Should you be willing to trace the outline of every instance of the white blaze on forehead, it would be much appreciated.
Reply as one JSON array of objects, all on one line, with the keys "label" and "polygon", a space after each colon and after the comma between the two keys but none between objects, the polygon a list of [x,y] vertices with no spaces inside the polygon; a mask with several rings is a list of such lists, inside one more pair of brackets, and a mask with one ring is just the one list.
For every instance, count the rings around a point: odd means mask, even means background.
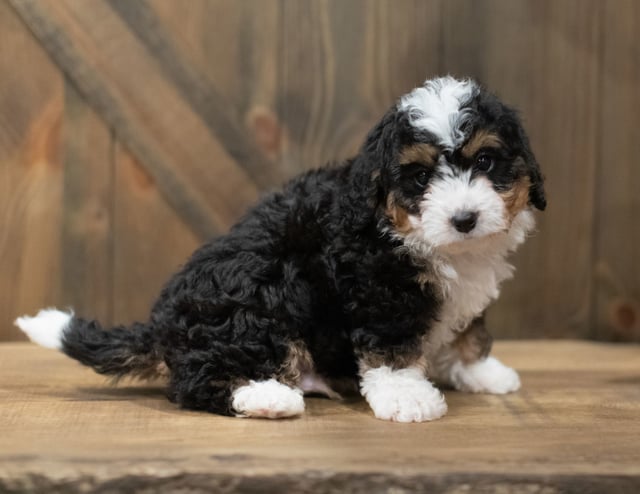
[{"label": "white blaze on forehead", "polygon": [[466,104],[478,93],[479,89],[476,83],[470,79],[458,80],[449,76],[426,81],[423,87],[417,88],[401,98],[398,109],[407,112],[411,123],[415,128],[429,132],[438,138],[438,144],[447,149],[454,150],[466,137],[460,128],[470,116],[470,110],[461,108]]}]

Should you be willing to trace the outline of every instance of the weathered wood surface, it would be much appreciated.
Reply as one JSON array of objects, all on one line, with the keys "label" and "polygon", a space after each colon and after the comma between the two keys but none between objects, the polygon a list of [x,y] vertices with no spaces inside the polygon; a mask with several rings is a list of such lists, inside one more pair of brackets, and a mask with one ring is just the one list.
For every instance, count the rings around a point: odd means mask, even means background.
[{"label": "weathered wood surface", "polygon": [[[166,200],[175,208],[183,212],[185,219],[198,234],[208,236],[229,226],[229,218],[237,217],[248,203],[257,197],[254,183],[241,168],[223,151],[200,112],[221,117],[220,128],[234,128],[233,119],[224,119],[225,114],[217,112],[216,95],[212,89],[206,98],[199,94],[202,83],[198,77],[190,72],[177,74],[182,68],[170,64],[174,46],[162,31],[149,33],[151,40],[141,37],[123,18],[116,6],[123,4],[92,1],[62,0],[55,2],[43,2],[24,0],[11,3],[59,66],[72,78],[78,89],[116,131],[119,138],[143,160],[161,188]],[[153,19],[148,19],[142,12],[135,20],[157,26]],[[226,151],[245,147],[243,142],[231,142]],[[158,42],[157,51],[151,52],[147,42]],[[216,156],[215,168],[209,167],[211,156]],[[208,104],[193,99],[204,98]]]},{"label": "weathered wood surface", "polygon": [[16,312],[31,311],[34,307],[58,302],[61,283],[60,250],[63,186],[62,144],[64,103],[64,78],[41,47],[25,28],[21,20],[6,2],[0,2],[0,109],[0,320],[0,340],[21,339],[20,331],[9,323]]},{"label": "weathered wood surface", "polygon": [[[443,72],[474,74],[506,100],[520,110],[528,131],[532,146],[547,178],[548,210],[539,216],[539,232],[525,244],[517,255],[518,272],[489,316],[488,323],[499,328],[501,336],[513,338],[547,329],[555,332],[539,336],[569,337],[576,334],[590,336],[593,298],[594,213],[595,175],[598,164],[600,94],[598,93],[602,60],[598,52],[601,39],[601,2],[585,2],[581,0],[542,1],[522,1],[486,0],[481,2],[455,1],[443,3],[449,24],[444,32]],[[474,28],[461,29],[460,25]]]},{"label": "weathered wood surface", "polygon": [[470,395],[447,390],[449,413],[442,420],[420,424],[393,424],[374,419],[362,399],[339,402],[308,398],[306,415],[297,419],[277,421],[237,419],[179,410],[165,399],[159,385],[125,383],[111,388],[103,378],[58,353],[22,343],[0,344],[0,491],[79,492],[94,489],[104,492],[131,492],[162,489],[201,492],[343,492],[527,493],[640,492],[640,347],[572,342],[498,342],[495,353],[522,373],[523,390],[508,396]]},{"label": "weathered wood surface", "polygon": [[[640,167],[637,160],[629,157],[640,156],[640,140],[637,130],[628,130],[609,123],[622,118],[622,126],[634,125],[628,115],[640,114],[640,3],[632,0],[625,0],[619,3],[603,3],[604,40],[603,45],[605,63],[602,69],[602,80],[603,96],[600,126],[602,133],[602,146],[598,156],[601,163],[598,176],[597,213],[595,220],[597,230],[596,259],[595,268],[597,284],[597,296],[594,308],[597,312],[595,327],[597,337],[626,341],[633,340],[640,341],[640,214],[640,192]],[[620,8],[628,14],[620,18]]]},{"label": "weathered wood surface", "polygon": [[[133,156],[122,145],[117,145],[115,152],[114,234],[119,240],[114,243],[112,280],[113,286],[114,320],[115,324],[129,324],[136,318],[140,318],[148,313],[159,289],[173,272],[186,260],[186,256],[199,246],[200,241],[163,199],[153,179]],[[134,292],[136,296],[128,296]],[[138,262],[132,263],[133,258]]]},{"label": "weathered wood surface", "polygon": [[638,4],[633,0],[313,0],[9,0],[0,3],[0,273],[0,341],[21,338],[9,323],[18,315],[51,305],[72,306],[87,316],[122,322],[143,318],[166,276],[205,238],[225,231],[259,195],[293,174],[353,154],[370,127],[397,97],[429,76],[447,73],[478,78],[521,111],[547,179],[549,208],[539,219],[539,233],[524,246],[515,259],[518,273],[488,317],[496,335],[514,337],[574,337],[640,341],[640,258],[638,205],[640,139],[634,138],[640,125]]},{"label": "weathered wood surface", "polygon": [[62,274],[58,281],[61,285],[60,301],[74,300],[74,309],[79,313],[91,312],[105,324],[110,324],[113,311],[113,296],[112,275],[113,269],[114,179],[111,161],[115,142],[109,129],[79,94],[68,80],[65,86],[63,154],[63,186],[60,270]]}]

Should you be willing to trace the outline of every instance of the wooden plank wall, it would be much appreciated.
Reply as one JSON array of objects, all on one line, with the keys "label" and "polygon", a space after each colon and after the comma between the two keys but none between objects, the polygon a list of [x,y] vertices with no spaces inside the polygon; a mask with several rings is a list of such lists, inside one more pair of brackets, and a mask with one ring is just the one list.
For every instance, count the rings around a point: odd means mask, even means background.
[{"label": "wooden plank wall", "polygon": [[640,10],[635,0],[221,0],[3,0],[0,7],[0,341],[22,338],[10,324],[15,316],[55,304],[115,324],[143,318],[162,283],[203,239],[226,230],[258,195],[298,172],[354,153],[368,128],[398,96],[429,76],[446,73],[475,76],[521,110],[548,181],[549,210],[540,216],[539,231],[515,257],[518,273],[488,316],[496,335],[506,337],[569,337],[640,341],[640,223],[635,214],[639,208],[640,102]]}]

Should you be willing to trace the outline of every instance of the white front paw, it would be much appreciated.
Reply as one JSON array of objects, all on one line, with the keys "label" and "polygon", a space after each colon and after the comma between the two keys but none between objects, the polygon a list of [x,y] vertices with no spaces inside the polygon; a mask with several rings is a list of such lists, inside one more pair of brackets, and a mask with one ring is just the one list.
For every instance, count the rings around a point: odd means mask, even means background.
[{"label": "white front paw", "polygon": [[494,357],[489,357],[485,359],[466,366],[461,362],[456,362],[451,369],[451,381],[457,390],[478,393],[504,394],[516,391],[520,388],[520,380],[516,371],[511,368],[506,366]]},{"label": "white front paw", "polygon": [[238,417],[251,417],[276,419],[295,416],[303,413],[305,408],[302,391],[296,388],[292,388],[273,379],[265,381],[251,381],[246,385],[236,388],[232,395],[232,407]]},{"label": "white front paw", "polygon": [[422,371],[413,368],[394,370],[388,367],[385,366],[368,370],[362,375],[361,388],[362,393],[371,407],[376,417],[380,419],[401,422],[420,422],[434,420],[443,416],[447,411],[447,406],[443,396],[425,377]]}]

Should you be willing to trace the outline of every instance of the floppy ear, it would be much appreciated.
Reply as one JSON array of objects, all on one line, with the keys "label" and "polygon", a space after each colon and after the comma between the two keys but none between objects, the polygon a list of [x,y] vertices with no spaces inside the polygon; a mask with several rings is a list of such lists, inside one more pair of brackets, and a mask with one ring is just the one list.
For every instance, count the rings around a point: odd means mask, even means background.
[{"label": "floppy ear", "polygon": [[547,204],[544,186],[544,177],[541,171],[538,163],[531,149],[528,137],[518,117],[516,115],[516,122],[517,134],[521,147],[521,155],[526,165],[526,170],[531,182],[529,190],[529,202],[539,210],[544,211]]},{"label": "floppy ear", "polygon": [[393,159],[394,153],[397,147],[398,133],[400,126],[401,115],[394,105],[371,130],[368,134],[361,150],[361,154],[367,161],[370,166],[381,169]]},{"label": "floppy ear", "polygon": [[383,198],[383,185],[385,173],[388,166],[394,158],[398,144],[398,132],[400,115],[394,105],[371,130],[366,137],[365,141],[353,165],[354,173],[354,184],[358,190],[366,195],[368,202],[378,204]]},{"label": "floppy ear", "polygon": [[547,204],[545,191],[544,188],[544,178],[538,164],[532,154],[532,161],[528,161],[527,163],[529,167],[529,174],[531,181],[531,185],[529,191],[529,197],[530,201],[537,209],[542,211],[545,210]]},{"label": "floppy ear", "polygon": [[529,140],[521,126],[520,125],[519,131],[523,147],[523,157],[527,166],[527,170],[531,183],[529,191],[529,200],[534,207],[541,211],[545,210],[547,204],[544,186],[544,177],[541,171],[538,163],[530,147]]}]

